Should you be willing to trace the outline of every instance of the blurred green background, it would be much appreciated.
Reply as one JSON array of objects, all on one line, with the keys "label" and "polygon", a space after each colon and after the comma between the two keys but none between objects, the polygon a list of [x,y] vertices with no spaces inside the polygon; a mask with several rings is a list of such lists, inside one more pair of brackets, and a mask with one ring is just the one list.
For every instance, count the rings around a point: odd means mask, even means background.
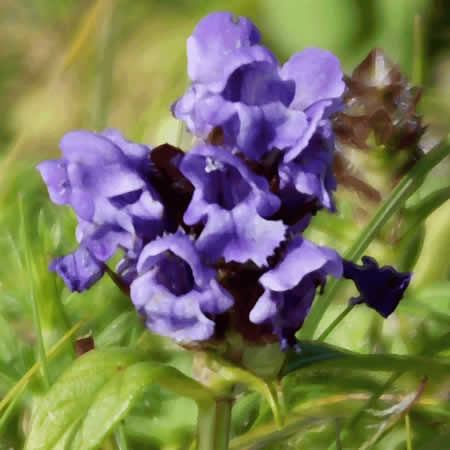
[{"label": "blurred green background", "polygon": [[[66,209],[52,206],[35,166],[41,160],[59,155],[58,143],[63,134],[71,129],[86,128],[100,131],[107,127],[119,128],[128,138],[154,145],[165,142],[176,143],[181,131],[168,108],[187,86],[185,44],[197,21],[210,11],[225,10],[250,17],[261,29],[264,41],[283,60],[308,45],[331,49],[340,59],[347,74],[376,46],[383,48],[405,73],[425,87],[420,109],[430,127],[429,140],[436,140],[450,130],[450,8],[447,0],[125,0],[0,0],[0,398],[4,397],[36,361],[37,336],[33,318],[33,305],[39,304],[44,345],[48,349],[78,321],[87,318],[78,334],[94,333],[97,346],[128,345],[144,340],[155,359],[172,363],[190,374],[190,356],[165,340],[148,335],[128,302],[107,278],[85,295],[70,294],[47,268],[51,258],[74,249],[74,218]],[[333,335],[332,343],[362,352],[391,351],[416,354],[449,328],[450,291],[449,287],[450,212],[449,201],[434,212],[427,221],[424,247],[418,246],[414,282],[409,301],[404,301],[397,318],[383,323],[368,310],[358,309]],[[151,387],[125,424],[132,448],[188,448],[196,415],[192,403]],[[338,198],[341,214],[317,220],[311,236],[319,243],[327,243],[344,251],[375,209],[375,205],[366,205],[364,200],[339,189]],[[311,377],[314,388],[307,389],[299,382],[288,386],[292,405],[308,400],[316,417],[322,414],[321,406],[338,402],[324,414],[330,416],[351,414],[354,403],[347,401],[344,408],[331,394],[375,390],[383,377],[355,378],[346,373],[341,385],[331,386],[328,379]],[[24,389],[0,420],[0,449],[20,449],[28,428],[31,408],[45,390],[38,378]],[[413,418],[418,448],[430,441],[438,431],[448,430],[448,378],[430,386],[426,401]],[[326,448],[335,435],[333,426],[320,433],[291,433],[290,447],[273,445],[260,448]],[[391,245],[388,229],[369,249],[385,263],[403,264],[411,255],[400,245]],[[417,197],[449,183],[448,160],[436,169]],[[253,398],[242,404],[233,433],[242,434],[254,417]],[[404,428],[395,429],[375,448],[386,449],[405,448]],[[70,344],[64,353],[51,361],[51,377],[55,379],[74,357]],[[350,291],[331,310],[322,327],[341,311]],[[417,388],[418,379],[410,376],[400,386],[402,392]],[[367,429],[355,430],[355,442],[365,442]],[[354,212],[363,207],[363,220]]]}]

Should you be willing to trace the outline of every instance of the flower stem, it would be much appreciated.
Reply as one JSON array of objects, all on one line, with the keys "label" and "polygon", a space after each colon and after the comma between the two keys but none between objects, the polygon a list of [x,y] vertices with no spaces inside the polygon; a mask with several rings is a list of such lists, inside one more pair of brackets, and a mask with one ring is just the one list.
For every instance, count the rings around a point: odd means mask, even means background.
[{"label": "flower stem", "polygon": [[[427,174],[450,153],[450,136],[446,136],[448,137],[439,145],[434,148],[421,159],[412,169],[408,174],[404,176],[381,206],[373,218],[361,233],[349,250],[345,253],[344,258],[351,261],[355,261],[360,258],[377,235],[380,230],[392,216],[396,212],[404,205],[406,201],[422,184]],[[302,339],[312,339],[322,318],[332,299],[341,286],[343,279],[331,281],[325,294],[314,303],[310,313],[305,322],[301,330],[300,335]],[[332,324],[334,328],[345,316],[348,313],[340,315],[339,321]]]},{"label": "flower stem", "polygon": [[334,329],[348,314],[353,308],[355,305],[350,304],[342,311],[326,329],[319,337],[318,340],[323,342]]},{"label": "flower stem", "polygon": [[197,450],[228,450],[229,446],[229,440],[231,420],[232,398],[219,398],[212,404],[199,405],[199,411],[197,435]]},{"label": "flower stem", "polygon": [[405,417],[406,438],[406,442],[407,450],[412,450],[412,443],[411,430],[409,414],[406,414]]}]

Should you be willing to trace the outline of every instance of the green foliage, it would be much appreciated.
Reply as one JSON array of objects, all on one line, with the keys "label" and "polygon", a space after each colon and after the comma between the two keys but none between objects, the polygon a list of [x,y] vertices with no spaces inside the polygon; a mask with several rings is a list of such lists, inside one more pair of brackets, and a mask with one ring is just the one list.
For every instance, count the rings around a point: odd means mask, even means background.
[{"label": "green foliage", "polygon": [[64,373],[39,403],[31,422],[31,429],[25,448],[30,449],[68,448],[86,450],[98,448],[108,435],[125,416],[148,385],[155,381],[181,395],[193,398],[201,405],[211,403],[211,394],[197,382],[171,367],[159,365],[141,360],[142,356],[128,349],[121,348],[104,351],[92,351],[77,360]]}]

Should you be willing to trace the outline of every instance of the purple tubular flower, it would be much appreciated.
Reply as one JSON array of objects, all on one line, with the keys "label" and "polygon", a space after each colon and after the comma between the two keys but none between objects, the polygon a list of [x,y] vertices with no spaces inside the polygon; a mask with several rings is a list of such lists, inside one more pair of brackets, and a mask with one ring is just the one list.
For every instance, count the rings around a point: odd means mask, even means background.
[{"label": "purple tubular flower", "polygon": [[205,226],[196,243],[204,256],[213,262],[223,257],[226,262],[233,261],[243,263],[251,259],[258,265],[264,265],[267,259],[284,239],[286,227],[281,221],[273,221],[265,219],[275,213],[280,205],[279,199],[270,192],[267,180],[251,172],[241,159],[225,148],[205,145],[196,148],[186,155],[180,165],[180,170],[195,187],[194,193],[183,220],[190,225],[204,222]]},{"label": "purple tubular flower", "polygon": [[138,277],[131,283],[131,298],[138,311],[146,317],[146,325],[154,332],[183,342],[207,340],[214,334],[214,322],[209,316],[223,313],[233,305],[233,300],[230,294],[218,284],[215,278],[216,271],[202,263],[199,253],[193,241],[179,230],[177,233],[159,238],[146,245],[140,255],[137,266]]},{"label": "purple tubular flower", "polygon": [[318,286],[325,284],[327,274],[338,278],[342,276],[342,261],[340,257],[335,251],[325,247],[318,246],[298,236],[289,243],[284,258],[271,270],[262,275],[259,282],[265,288],[264,292],[250,312],[250,321],[259,324],[271,324],[274,333],[279,337],[283,350],[295,344],[295,334],[303,323],[310,310]]},{"label": "purple tubular flower", "polygon": [[[63,158],[59,160],[50,160],[42,162],[37,167],[46,183],[51,198],[56,204],[70,205],[76,213],[79,223],[77,231],[77,238],[80,243],[80,250],[62,259],[58,259],[52,266],[63,278],[70,289],[85,290],[102,275],[91,276],[90,271],[80,269],[81,256],[92,263],[85,267],[95,267],[111,258],[118,248],[129,249],[133,248],[138,240],[153,238],[162,232],[165,224],[164,209],[157,193],[147,181],[147,177],[151,170],[149,156],[151,149],[145,146],[128,141],[116,130],[108,130],[101,134],[85,131],[75,131],[67,133],[61,141],[60,146],[63,152]],[[64,274],[57,268],[64,264]],[[103,274],[103,270],[95,272]]]},{"label": "purple tubular flower", "polygon": [[145,168],[147,164],[141,164],[144,158],[137,156],[130,151],[134,148],[142,153],[150,154],[150,148],[127,142],[117,131],[109,130],[102,134],[85,131],[75,131],[67,133],[59,143],[63,153],[63,160],[51,160],[40,163],[37,167],[47,185],[51,199],[58,204],[69,204],[83,221],[99,224],[116,224],[130,232],[134,231],[135,221],[148,220],[151,229],[155,229],[155,225],[162,222],[163,209],[156,193],[146,181],[140,170]]},{"label": "purple tubular flower", "polygon": [[362,259],[363,265],[358,265],[352,262],[344,260],[343,266],[344,270],[343,276],[354,281],[355,284],[360,293],[360,297],[351,299],[351,304],[357,304],[364,303],[371,308],[376,310],[379,314],[386,318],[395,310],[411,280],[412,274],[398,272],[391,266],[385,266],[380,268],[375,260],[365,255]]}]

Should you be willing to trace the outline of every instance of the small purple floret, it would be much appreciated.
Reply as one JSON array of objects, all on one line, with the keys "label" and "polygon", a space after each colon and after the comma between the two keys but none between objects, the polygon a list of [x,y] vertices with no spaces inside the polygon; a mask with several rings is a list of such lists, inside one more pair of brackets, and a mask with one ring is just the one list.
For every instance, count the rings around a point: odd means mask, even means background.
[{"label": "small purple floret", "polygon": [[283,350],[295,344],[295,333],[300,328],[308,314],[315,296],[317,287],[324,285],[328,274],[340,279],[342,273],[342,259],[334,250],[316,245],[298,236],[289,243],[283,259],[271,270],[265,273],[259,280],[261,285],[266,289],[250,313],[250,320],[255,323],[270,323],[275,334],[279,337]]},{"label": "small purple floret", "polygon": [[159,238],[148,244],[143,249],[137,265],[138,277],[131,283],[131,298],[136,307],[146,318],[146,325],[153,331],[161,335],[169,336],[178,341],[186,342],[206,340],[211,337],[214,332],[214,321],[206,316],[220,314],[229,309],[233,304],[233,300],[230,294],[217,283],[215,270],[203,264],[200,255],[193,241],[179,230],[177,233]]},{"label": "small purple floret", "polygon": [[411,280],[412,274],[399,272],[391,266],[384,266],[380,268],[375,260],[365,255],[362,259],[363,265],[358,265],[352,262],[344,260],[344,277],[353,280],[360,293],[360,297],[351,299],[351,304],[357,304],[364,303],[371,308],[376,310],[379,314],[386,318],[395,310]]}]

